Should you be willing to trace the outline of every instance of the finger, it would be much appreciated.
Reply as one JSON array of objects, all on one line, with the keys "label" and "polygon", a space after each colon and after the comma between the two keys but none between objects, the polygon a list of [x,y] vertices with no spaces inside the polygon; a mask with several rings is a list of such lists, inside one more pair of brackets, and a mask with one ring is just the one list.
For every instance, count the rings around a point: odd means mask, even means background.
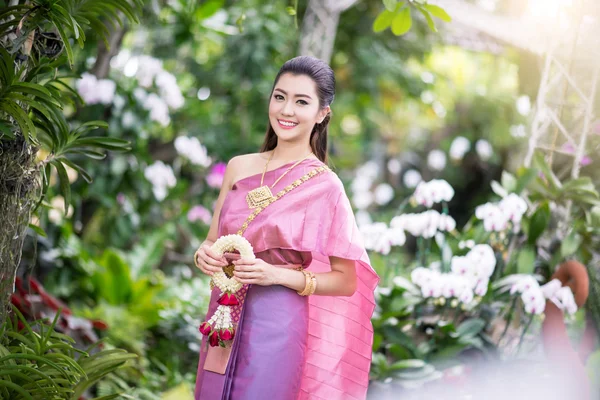
[{"label": "finger", "polygon": [[214,251],[207,245],[204,245],[203,248],[205,253],[211,258],[218,260],[225,260],[223,256],[224,255],[219,255]]},{"label": "finger", "polygon": [[255,265],[235,265],[234,271],[250,272],[254,272],[257,270]]},{"label": "finger", "polygon": [[201,256],[199,254],[198,259],[198,263],[197,261],[196,266],[204,273],[210,275],[214,274],[213,273],[221,271],[222,269],[221,267],[212,265],[203,260]]},{"label": "finger", "polygon": [[254,272],[242,272],[234,271],[234,276],[235,276],[241,279],[256,279],[260,277],[260,274],[258,274]]},{"label": "finger", "polygon": [[253,265],[257,263],[257,259],[240,259],[233,262],[234,265]]},{"label": "finger", "polygon": [[207,275],[212,276],[213,274],[214,273],[208,270],[203,266],[202,265],[198,265],[198,267],[201,271],[202,272]]},{"label": "finger", "polygon": [[252,278],[254,279],[246,279],[235,277],[234,278],[234,279],[243,284],[259,284],[260,286],[260,280],[258,279]]},{"label": "finger", "polygon": [[228,264],[224,257],[216,255],[208,246],[204,245],[203,248],[204,252],[199,252],[205,256],[203,258],[206,263],[215,265],[220,266],[224,266],[228,265]]}]

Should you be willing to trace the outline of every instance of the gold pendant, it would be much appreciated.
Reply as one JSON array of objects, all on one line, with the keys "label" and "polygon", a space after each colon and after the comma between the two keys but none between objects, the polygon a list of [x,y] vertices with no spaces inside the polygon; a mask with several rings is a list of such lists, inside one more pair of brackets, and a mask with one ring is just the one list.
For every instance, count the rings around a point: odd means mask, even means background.
[{"label": "gold pendant", "polygon": [[273,196],[271,191],[268,186],[264,185],[252,190],[248,192],[246,198],[248,205],[251,209],[259,207],[263,207],[267,205],[272,200]]}]

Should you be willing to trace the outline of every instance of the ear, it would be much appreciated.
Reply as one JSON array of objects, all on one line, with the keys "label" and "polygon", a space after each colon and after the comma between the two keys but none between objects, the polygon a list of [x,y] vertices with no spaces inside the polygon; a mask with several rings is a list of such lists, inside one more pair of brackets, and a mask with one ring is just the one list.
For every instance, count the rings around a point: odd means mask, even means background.
[{"label": "ear", "polygon": [[322,123],[328,113],[329,114],[331,111],[330,106],[326,106],[326,107],[320,110],[318,114],[318,122],[319,124]]}]

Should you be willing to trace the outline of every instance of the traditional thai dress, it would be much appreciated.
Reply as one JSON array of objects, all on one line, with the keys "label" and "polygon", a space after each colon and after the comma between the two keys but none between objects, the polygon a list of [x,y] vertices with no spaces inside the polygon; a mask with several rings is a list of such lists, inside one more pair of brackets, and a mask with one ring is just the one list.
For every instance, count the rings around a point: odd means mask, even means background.
[{"label": "traditional thai dress", "polygon": [[[309,271],[318,273],[331,271],[329,256],[354,260],[357,276],[357,290],[351,297],[321,296],[301,296],[295,291],[280,285],[267,286],[247,285],[242,289],[243,302],[234,313],[234,320],[239,324],[230,349],[208,346],[206,337],[202,340],[195,393],[196,400],[228,400],[365,399],[368,386],[372,351],[373,331],[370,320],[375,306],[374,291],[379,279],[371,266],[357,228],[350,204],[340,179],[320,161],[307,158],[290,171],[272,190],[274,194],[296,182],[296,187],[268,206],[250,222],[243,235],[252,244],[255,255],[269,264],[293,267],[301,265]],[[237,181],[225,198],[219,218],[218,236],[236,233],[252,212],[246,201],[246,194],[260,185],[261,173]],[[264,184],[270,186],[291,163],[265,173]],[[214,288],[207,315],[212,315],[216,309],[220,291]]]}]

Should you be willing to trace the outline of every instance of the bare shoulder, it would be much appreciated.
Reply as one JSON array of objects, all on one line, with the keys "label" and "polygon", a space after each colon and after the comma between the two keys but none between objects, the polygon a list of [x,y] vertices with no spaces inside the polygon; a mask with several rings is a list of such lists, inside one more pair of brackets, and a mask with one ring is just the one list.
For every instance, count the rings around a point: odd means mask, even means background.
[{"label": "bare shoulder", "polygon": [[263,167],[266,160],[265,153],[251,153],[240,155],[231,158],[227,166],[227,174],[230,178],[230,185],[246,177],[262,171],[262,165]]}]

